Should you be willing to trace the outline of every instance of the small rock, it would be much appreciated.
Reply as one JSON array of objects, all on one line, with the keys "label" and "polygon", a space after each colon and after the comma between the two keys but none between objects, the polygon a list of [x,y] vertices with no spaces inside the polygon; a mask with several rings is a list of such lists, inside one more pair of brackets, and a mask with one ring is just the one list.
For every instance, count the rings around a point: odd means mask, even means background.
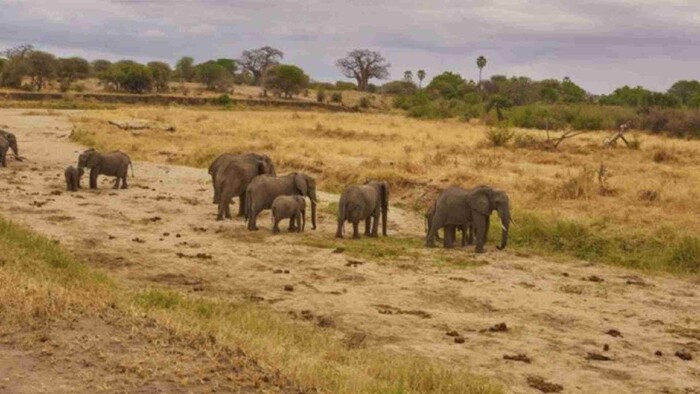
[{"label": "small rock", "polygon": [[132,241],[138,243],[145,243],[145,241],[137,237],[135,238],[133,238]]},{"label": "small rock", "polygon": [[608,344],[604,344],[603,349],[603,351],[607,351],[605,352],[609,351],[610,348]]},{"label": "small rock", "polygon": [[659,357],[663,356],[663,353],[661,351],[657,350],[654,354]]},{"label": "small rock", "polygon": [[446,335],[452,337],[456,337],[460,336],[458,332],[453,330],[451,331],[446,332]]},{"label": "small rock", "polygon": [[291,285],[285,285],[284,287],[284,291],[286,291],[290,292],[294,291],[294,287]]},{"label": "small rock", "polygon": [[518,354],[516,355],[505,355],[504,354],[503,359],[508,360],[522,362],[529,364],[531,363],[531,359],[525,354]]},{"label": "small rock", "polygon": [[586,358],[587,360],[598,361],[611,361],[611,358],[608,357],[597,353],[592,352],[588,352]]},{"label": "small rock", "polygon": [[178,232],[178,234],[176,234],[176,238],[181,238],[181,236]]},{"label": "small rock", "polygon": [[488,329],[489,332],[504,332],[508,331],[508,329],[506,323],[499,323],[493,326]]},{"label": "small rock", "polygon": [[605,333],[613,337],[623,337],[623,336],[619,330],[615,329],[610,329]]},{"label": "small rock", "polygon": [[540,391],[544,393],[557,393],[563,391],[563,386],[555,383],[547,382],[544,378],[537,376],[527,376],[527,382],[529,386]]},{"label": "small rock", "polygon": [[462,344],[465,343],[465,338],[461,337],[462,336],[458,336],[454,338],[454,342],[458,344]]},{"label": "small rock", "polygon": [[676,356],[682,360],[687,361],[689,361],[693,359],[692,354],[684,350],[680,350],[675,353]]},{"label": "small rock", "polygon": [[593,275],[583,279],[591,282],[595,282],[597,283],[602,282],[605,280],[595,275]]}]

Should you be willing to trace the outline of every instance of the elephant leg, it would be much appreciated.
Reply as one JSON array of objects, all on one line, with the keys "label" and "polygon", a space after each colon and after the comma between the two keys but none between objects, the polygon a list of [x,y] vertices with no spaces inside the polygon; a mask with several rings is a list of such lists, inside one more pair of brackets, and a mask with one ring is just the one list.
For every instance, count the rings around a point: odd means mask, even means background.
[{"label": "elephant leg", "polygon": [[486,237],[486,231],[487,217],[483,215],[478,214],[473,218],[474,223],[474,227],[476,240],[476,253],[484,253],[484,245],[486,240],[485,235]]},{"label": "elephant leg", "polygon": [[488,240],[488,234],[490,227],[490,216],[486,216],[486,221],[484,233],[484,239],[487,240]]},{"label": "elephant leg", "polygon": [[337,222],[337,229],[335,237],[338,238],[343,238],[343,229],[345,220],[343,220],[339,219]]},{"label": "elephant leg", "polygon": [[375,214],[374,214],[372,218],[373,220],[372,226],[371,237],[378,237],[378,229],[380,218],[380,212],[378,209]]},{"label": "elephant leg", "polygon": [[372,224],[371,219],[372,221],[372,216],[370,216],[365,219],[365,231],[364,235],[366,236],[370,236],[371,234],[371,230]]},{"label": "elephant leg", "polygon": [[291,216],[289,220],[289,224],[288,231],[290,232],[294,232],[296,227],[295,226],[295,220],[294,216]]},{"label": "elephant leg", "polygon": [[128,172],[125,172],[123,176],[122,177],[122,184],[121,189],[128,189],[127,176],[128,178]]},{"label": "elephant leg", "polygon": [[212,174],[212,184],[214,191],[213,198],[212,202],[214,203],[212,204],[218,204],[219,200],[219,195],[216,184],[216,178],[214,174]]},{"label": "elephant leg", "polygon": [[232,219],[232,217],[230,207],[231,204],[230,201],[225,204],[225,208],[224,217],[226,219]]},{"label": "elephant leg", "polygon": [[239,204],[237,217],[245,217],[245,190],[239,197]]},{"label": "elephant leg", "polygon": [[89,180],[90,185],[90,189],[97,189],[97,184],[98,170],[93,168],[90,173],[90,182]]},{"label": "elephant leg", "polygon": [[469,223],[468,228],[467,226],[468,234],[467,245],[474,245],[474,228],[473,223]]},{"label": "elephant leg", "polygon": [[438,232],[439,226],[440,225],[433,220],[430,224],[426,238],[426,246],[429,247],[435,247],[435,239]]},{"label": "elephant leg", "polygon": [[453,225],[449,225],[444,227],[444,240],[443,242],[444,248],[453,248],[456,236],[456,227]]},{"label": "elephant leg", "polygon": [[466,247],[467,245],[467,240],[469,228],[469,224],[465,224],[460,227],[461,229],[462,236],[461,239],[461,247]]},{"label": "elephant leg", "polygon": [[279,225],[279,221],[276,217],[274,220],[274,222],[272,232],[276,234],[280,232]]},{"label": "elephant leg", "polygon": [[256,231],[258,230],[257,225],[257,217],[259,214],[261,210],[257,207],[253,205],[251,207],[249,220],[248,225],[248,230],[252,231]]},{"label": "elephant leg", "polygon": [[358,239],[360,238],[359,231],[359,220],[357,219],[352,222],[353,228],[353,239]]},{"label": "elephant leg", "polygon": [[118,175],[115,179],[113,187],[113,189],[119,189],[120,181],[121,178]]},{"label": "elephant leg", "polygon": [[219,198],[217,218],[216,221],[221,221],[226,218],[230,218],[230,202],[231,196],[226,190],[222,190]]}]

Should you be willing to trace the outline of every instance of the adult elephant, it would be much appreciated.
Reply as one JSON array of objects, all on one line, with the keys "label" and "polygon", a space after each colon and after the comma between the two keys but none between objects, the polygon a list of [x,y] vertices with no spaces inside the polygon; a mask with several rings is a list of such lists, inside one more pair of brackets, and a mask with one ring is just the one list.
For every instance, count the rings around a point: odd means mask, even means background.
[{"label": "adult elephant", "polygon": [[346,188],[341,195],[338,207],[338,220],[336,238],[342,238],[345,220],[351,222],[353,226],[353,238],[360,238],[358,229],[360,221],[365,220],[365,236],[378,237],[378,226],[380,215],[382,220],[382,234],[387,237],[387,222],[389,191],[389,184],[385,181],[371,181],[363,185],[353,185]]},{"label": "adult elephant", "polygon": [[[470,224],[460,226],[454,225],[446,225],[443,229],[445,239],[440,238],[439,229],[435,234],[435,239],[438,241],[443,241],[444,247],[448,248],[453,247],[455,241],[457,228],[462,232],[462,237],[461,246],[464,246],[473,244],[472,234]],[[430,205],[426,214],[426,236],[427,236],[436,211],[437,200]],[[467,234],[469,234],[469,240],[467,243]]]},{"label": "adult elephant", "polygon": [[97,179],[98,175],[114,176],[116,179],[113,188],[118,189],[121,181],[121,189],[128,189],[127,179],[129,166],[131,166],[133,177],[133,168],[132,163],[128,155],[119,151],[114,151],[106,153],[102,153],[93,149],[89,149],[80,154],[78,161],[78,172],[85,168],[90,168],[90,189],[97,189]]},{"label": "adult elephant", "polygon": [[246,189],[253,179],[259,175],[269,174],[274,176],[276,174],[274,165],[269,157],[252,153],[229,156],[220,156],[221,160],[217,159],[210,168],[214,185],[214,200],[218,205],[217,221],[226,218],[232,218],[230,211],[230,205],[231,201],[235,196],[239,197],[239,209],[238,216],[245,216]]},{"label": "adult elephant", "polygon": [[[217,188],[217,176],[219,168],[224,168],[229,164],[233,162],[251,168],[255,168],[260,162],[264,163],[269,174],[276,175],[275,167],[269,156],[255,153],[245,153],[241,154],[225,153],[220,155],[213,161],[208,170],[208,172],[212,178],[212,184],[214,191],[213,204],[219,204],[219,191]],[[244,211],[244,205],[241,199],[241,203],[239,206],[239,216],[242,216]],[[248,181],[239,197],[243,199],[245,192],[245,188],[252,178],[252,176]],[[253,177],[257,175],[256,173]]]},{"label": "adult elephant", "polygon": [[317,200],[315,179],[305,174],[295,172],[282,176],[263,175],[256,177],[251,181],[246,190],[246,214],[248,222],[248,229],[252,231],[257,230],[256,220],[261,211],[265,209],[270,209],[272,204],[276,197],[283,195],[295,195],[308,196],[311,201],[311,215],[312,229],[316,229],[316,208]]},{"label": "adult elephant", "polygon": [[9,147],[12,151],[14,155],[16,160],[20,161],[22,160],[19,155],[18,150],[18,145],[16,136],[14,134],[7,131],[3,130],[0,129],[0,136],[4,137],[7,141],[9,143]]},{"label": "adult elephant", "polygon": [[448,226],[460,226],[464,229],[470,224],[475,234],[477,253],[483,253],[487,234],[490,223],[489,218],[492,211],[497,211],[501,220],[502,236],[498,249],[503,249],[507,246],[509,224],[511,220],[508,195],[503,191],[486,186],[480,186],[473,189],[465,189],[454,187],[448,188],[438,197],[433,218],[427,236],[426,245],[432,247],[438,229]]}]

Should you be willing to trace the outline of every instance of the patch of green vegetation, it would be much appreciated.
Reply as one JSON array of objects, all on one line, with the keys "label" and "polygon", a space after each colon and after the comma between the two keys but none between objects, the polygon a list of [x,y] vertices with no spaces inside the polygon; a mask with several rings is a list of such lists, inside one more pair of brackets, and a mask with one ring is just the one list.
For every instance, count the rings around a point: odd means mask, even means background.
[{"label": "patch of green vegetation", "polygon": [[561,254],[583,259],[650,271],[659,271],[680,274],[700,274],[700,239],[693,237],[680,237],[669,231],[663,238],[627,233],[625,237],[595,230],[584,224],[567,220],[547,220],[532,214],[525,214],[518,218],[518,224],[511,227],[509,243],[516,248],[523,248],[536,252],[543,252]]},{"label": "patch of green vegetation", "polygon": [[321,211],[328,214],[334,216],[332,217],[337,217],[338,211],[338,203],[334,201],[332,201],[327,205],[321,208]]},{"label": "patch of green vegetation", "polygon": [[110,110],[117,109],[118,105],[99,102],[85,100],[71,99],[63,99],[61,100],[42,100],[38,101],[8,100],[0,100],[0,108],[33,108],[44,109],[67,110]]},{"label": "patch of green vegetation", "polygon": [[181,294],[174,291],[167,291],[155,289],[151,289],[140,293],[135,296],[134,301],[136,304],[147,310],[154,309],[167,309],[171,310],[184,302],[183,298]]}]

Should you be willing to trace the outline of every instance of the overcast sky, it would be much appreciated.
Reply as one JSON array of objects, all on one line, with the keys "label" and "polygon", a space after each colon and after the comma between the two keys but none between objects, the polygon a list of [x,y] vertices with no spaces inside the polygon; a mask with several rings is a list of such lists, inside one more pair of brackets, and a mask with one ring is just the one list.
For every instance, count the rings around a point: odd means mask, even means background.
[{"label": "overcast sky", "polygon": [[443,71],[458,72],[468,79],[478,79],[475,57],[483,54],[489,60],[484,74],[526,75],[534,79],[570,77],[592,93],[606,93],[621,85],[640,85],[657,90],[665,90],[677,79],[700,79],[700,1],[696,0],[557,0],[426,1],[382,0],[274,0],[246,1],[228,0],[0,0],[0,48],[29,43],[62,56],[75,55],[94,58],[174,61],[183,56],[192,56],[198,61],[222,57],[237,58],[242,50],[267,45],[277,47],[285,53],[284,61],[302,66],[314,79],[332,81],[343,78],[334,65],[335,60],[353,48],[368,48],[380,51],[392,64],[391,78],[400,78],[405,70],[425,69],[429,78]]}]

